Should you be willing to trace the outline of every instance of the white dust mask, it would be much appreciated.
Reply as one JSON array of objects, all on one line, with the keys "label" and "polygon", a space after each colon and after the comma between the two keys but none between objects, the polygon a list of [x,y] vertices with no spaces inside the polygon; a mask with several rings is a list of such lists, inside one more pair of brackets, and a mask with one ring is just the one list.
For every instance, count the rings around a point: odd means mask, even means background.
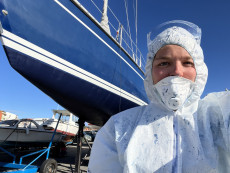
[{"label": "white dust mask", "polygon": [[156,84],[154,86],[158,93],[160,97],[162,102],[164,103],[166,107],[172,110],[176,110],[181,106],[184,104],[187,99],[191,94],[193,90],[194,86],[194,82],[188,79],[182,77],[174,76],[170,76],[163,79]]}]

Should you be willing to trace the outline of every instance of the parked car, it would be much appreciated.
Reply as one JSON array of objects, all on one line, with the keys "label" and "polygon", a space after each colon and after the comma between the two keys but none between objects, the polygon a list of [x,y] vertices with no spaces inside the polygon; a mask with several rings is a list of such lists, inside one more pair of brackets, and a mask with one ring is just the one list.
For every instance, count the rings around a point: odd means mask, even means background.
[{"label": "parked car", "polygon": [[[89,142],[93,142],[96,136],[97,132],[98,131],[83,131],[84,136],[87,141]],[[73,141],[76,143],[77,142],[77,138],[75,137]],[[82,143],[85,144],[86,144],[85,140],[83,139],[82,138]]]},{"label": "parked car", "polygon": [[[97,133],[97,131],[84,131],[83,133],[84,133],[85,138],[89,138],[87,139],[89,142],[93,142],[96,136]],[[89,139],[89,140],[88,139]]]},{"label": "parked car", "polygon": [[[83,132],[84,136],[84,137],[88,142],[92,142],[92,136],[87,134],[88,133]],[[82,140],[83,144],[86,144],[86,142],[83,138]]]}]

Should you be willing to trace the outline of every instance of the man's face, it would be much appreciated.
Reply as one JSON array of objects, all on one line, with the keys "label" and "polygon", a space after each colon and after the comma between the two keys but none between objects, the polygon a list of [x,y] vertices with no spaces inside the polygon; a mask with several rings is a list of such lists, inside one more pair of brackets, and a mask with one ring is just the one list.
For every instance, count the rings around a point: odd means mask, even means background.
[{"label": "man's face", "polygon": [[192,57],[189,54],[185,49],[177,45],[167,45],[163,47],[157,52],[153,61],[152,75],[153,81],[154,84],[158,83],[161,80],[169,76],[178,76],[183,77],[190,80],[194,82],[196,77],[196,71]]}]

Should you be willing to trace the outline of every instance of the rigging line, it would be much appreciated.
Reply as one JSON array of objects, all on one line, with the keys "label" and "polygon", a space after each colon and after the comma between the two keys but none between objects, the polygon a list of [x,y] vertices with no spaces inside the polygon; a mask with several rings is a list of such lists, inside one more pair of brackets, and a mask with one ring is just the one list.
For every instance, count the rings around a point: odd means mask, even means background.
[{"label": "rigging line", "polygon": [[136,43],[135,48],[135,53],[136,57],[135,55],[136,61],[138,59],[137,52],[137,0],[136,1],[136,3],[134,3],[135,0],[133,0],[133,9],[134,14],[135,26],[135,33],[136,31],[135,36],[136,36],[135,41],[136,41],[135,45]]},{"label": "rigging line", "polygon": [[[102,14],[102,12],[93,0],[90,0],[100,13]],[[114,17],[118,22],[119,24],[120,22],[113,12],[109,7],[108,5],[108,8]],[[116,29],[110,21],[108,21],[108,22],[112,28],[116,31]]]},{"label": "rigging line", "polygon": [[[127,0],[124,0],[125,3],[125,8],[126,8],[127,25],[128,25],[129,35],[130,35],[130,38],[133,38],[131,37],[130,26],[129,26],[129,19],[128,19],[128,6],[127,6]],[[132,47],[132,50],[131,50],[133,54],[133,46],[132,46],[132,41],[131,41],[131,47]],[[132,39],[131,40],[132,40]]]},{"label": "rigging line", "polygon": [[102,14],[102,12],[94,2],[93,0],[91,0],[91,1],[100,13]]},{"label": "rigging line", "polygon": [[108,8],[114,17],[117,21],[119,24],[120,22],[118,19],[109,6],[108,4]]},{"label": "rigging line", "polygon": [[[117,27],[120,27],[121,22],[119,20],[113,12],[109,6],[108,4],[108,8],[111,13],[113,16],[117,21],[119,26]],[[109,22],[114,29],[116,31],[115,27]]]},{"label": "rigging line", "polygon": [[136,21],[135,19],[136,31],[136,57],[137,55],[137,0],[136,1],[136,19],[135,17]]},{"label": "rigging line", "polygon": [[[100,13],[102,14],[102,12],[93,0],[90,0]],[[110,21],[108,21],[111,27],[116,31],[116,29]],[[108,7],[109,9],[118,22],[119,22],[119,21],[112,11],[109,7],[108,5]]]},{"label": "rigging line", "polygon": [[[133,4],[134,14],[135,22],[136,38],[136,42],[133,41],[131,37],[130,27],[128,28],[129,30],[129,34],[123,27],[123,31],[128,35],[126,36],[130,39],[126,39],[131,41],[130,42],[131,47],[129,47],[127,42],[122,38],[123,42],[125,42],[129,50],[131,50],[130,54],[134,54],[134,51],[135,51],[135,55],[137,56],[133,57],[134,58],[137,60],[138,58],[140,62],[142,58],[142,61],[145,62],[145,61],[142,57],[141,53],[137,46],[138,39],[137,36],[137,0],[136,1],[136,13],[135,10],[135,5],[134,0],[133,0]],[[121,23],[112,10],[109,6],[108,4],[108,8],[112,15],[117,21],[119,23],[119,27]],[[98,7],[93,0],[90,0],[100,13],[102,14],[102,12]],[[108,21],[110,26],[115,30],[113,31],[117,31],[117,30],[114,26],[110,21]],[[126,10],[126,14],[128,14],[128,7]],[[128,27],[129,25],[129,20],[127,19]],[[127,3],[125,0],[125,4],[127,8]],[[138,52],[140,53],[140,57],[138,57]],[[135,46],[135,50],[134,49],[133,51],[133,45]],[[128,16],[127,17],[128,19]]]},{"label": "rigging line", "polygon": [[[135,23],[136,27],[135,25],[136,31],[136,43],[134,43],[131,37],[131,33],[129,24],[129,20],[127,19],[129,32],[128,34],[127,32],[124,28],[123,30],[127,35],[130,41],[131,48],[128,46],[131,51],[131,53],[134,53],[133,48],[133,43],[135,46],[136,58],[138,58],[137,54],[138,50],[140,52],[138,49],[137,44],[137,7],[136,10],[136,15],[135,14],[135,10],[134,3],[133,1],[134,15],[135,16],[136,16],[135,19],[136,17]],[[110,8],[108,4],[108,8],[111,13],[115,19],[116,19],[119,24],[121,24],[121,23],[114,13],[113,12],[111,8]],[[116,31],[115,27],[113,25],[110,21],[108,21],[111,27]],[[128,18],[128,7],[126,10],[127,18]],[[125,2],[126,8],[127,6],[127,2]],[[137,5],[137,0],[136,1],[136,7]],[[92,2],[94,1],[92,0],[91,0]],[[123,39],[122,39],[123,41],[125,40]],[[95,3],[94,4],[96,7]]]}]

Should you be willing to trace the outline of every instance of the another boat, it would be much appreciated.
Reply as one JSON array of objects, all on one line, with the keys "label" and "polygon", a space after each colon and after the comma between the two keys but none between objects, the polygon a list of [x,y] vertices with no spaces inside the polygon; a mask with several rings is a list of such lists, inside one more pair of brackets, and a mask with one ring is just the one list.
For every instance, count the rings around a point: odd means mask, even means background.
[{"label": "another boat", "polygon": [[[46,129],[39,125],[33,120],[29,119],[22,119],[18,120],[11,120],[1,121],[0,124],[0,147],[5,147],[3,148],[12,147],[16,148],[23,147],[48,147],[48,145],[52,138],[54,132]],[[53,140],[53,144],[57,144],[61,142],[63,138],[63,137],[62,133],[56,132],[54,137]]]},{"label": "another boat", "polygon": [[143,84],[144,76],[144,72],[143,68],[145,63],[143,57],[133,41],[130,39],[131,46],[124,39],[125,30],[120,23],[114,35],[112,29],[108,30],[108,27],[98,21],[76,0],[41,0],[37,1],[25,0],[0,0],[0,19],[1,23],[0,32],[0,36],[5,52],[12,67],[23,76],[62,106],[83,120],[96,125],[102,125],[108,120],[110,116],[121,111],[140,105],[144,105],[148,103]]},{"label": "another boat", "polygon": [[54,130],[57,124],[60,114],[62,114],[61,118],[60,120],[56,131],[62,133],[65,137],[61,140],[65,143],[72,142],[78,131],[79,127],[77,122],[78,118],[70,112],[66,110],[53,110],[53,114],[52,118],[34,118],[33,120],[37,122],[39,124],[45,127],[47,127],[53,130]]}]

